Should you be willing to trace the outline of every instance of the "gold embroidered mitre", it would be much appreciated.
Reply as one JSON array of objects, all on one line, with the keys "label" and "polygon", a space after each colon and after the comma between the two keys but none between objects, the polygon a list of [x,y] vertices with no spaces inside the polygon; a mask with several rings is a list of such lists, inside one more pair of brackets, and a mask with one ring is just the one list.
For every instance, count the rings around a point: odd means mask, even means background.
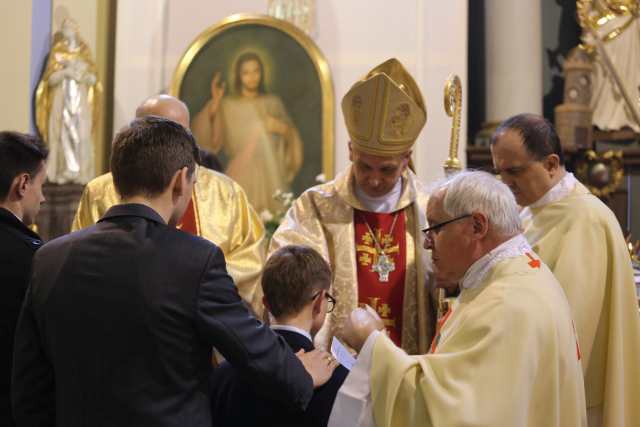
[{"label": "gold embroidered mitre", "polygon": [[344,97],[341,104],[346,125],[353,147],[366,153],[381,156],[393,156],[405,153],[410,150],[426,122],[427,117],[426,108],[420,91],[415,81],[398,60],[393,58],[377,66],[359,81],[355,83]]}]

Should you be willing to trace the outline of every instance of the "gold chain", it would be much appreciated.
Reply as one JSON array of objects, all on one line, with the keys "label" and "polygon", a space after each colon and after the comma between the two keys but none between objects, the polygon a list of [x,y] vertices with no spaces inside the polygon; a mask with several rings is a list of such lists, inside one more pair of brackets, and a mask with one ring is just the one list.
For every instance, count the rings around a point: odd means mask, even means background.
[{"label": "gold chain", "polygon": [[[360,215],[368,229],[373,239],[375,246],[376,250],[382,255],[386,255],[382,247],[374,233],[366,218],[363,214],[360,214]],[[394,216],[394,218],[391,227],[389,231],[389,235],[392,235],[397,219],[399,215],[400,211],[398,211]]]}]

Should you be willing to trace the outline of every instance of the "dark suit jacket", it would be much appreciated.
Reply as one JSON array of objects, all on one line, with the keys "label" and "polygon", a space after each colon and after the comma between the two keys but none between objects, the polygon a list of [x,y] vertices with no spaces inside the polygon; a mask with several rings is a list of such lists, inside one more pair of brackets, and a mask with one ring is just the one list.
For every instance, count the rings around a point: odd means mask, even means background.
[{"label": "dark suit jacket", "polygon": [[42,244],[40,237],[19,220],[8,210],[0,207],[0,426],[14,426],[11,414],[10,385],[12,360],[14,341],[14,332],[29,279],[33,255]]},{"label": "dark suit jacket", "polygon": [[[220,366],[213,371],[211,378],[211,399],[213,427],[242,427],[257,426],[261,427],[312,426],[327,426],[328,421],[337,392],[348,374],[348,370],[341,365],[337,367],[329,381],[314,391],[313,397],[308,407],[304,412],[291,410],[274,400],[277,396],[273,392],[268,395],[262,395],[259,390],[255,388],[253,379],[241,373],[238,369],[227,362],[223,362]],[[275,330],[280,334],[295,353],[301,349],[308,351],[315,349],[312,342],[302,334],[285,330]]]},{"label": "dark suit jacket", "polygon": [[211,426],[208,384],[211,367],[211,354],[213,345],[241,371],[253,376],[256,389],[270,390],[294,407],[305,408],[311,398],[313,390],[312,380],[291,350],[267,327],[250,315],[242,303],[232,279],[227,275],[223,253],[214,244],[166,225],[155,211],[142,204],[114,205],[95,226],[56,239],[42,247],[34,257],[33,276],[17,326],[12,392],[14,415],[19,426],[108,426]]}]

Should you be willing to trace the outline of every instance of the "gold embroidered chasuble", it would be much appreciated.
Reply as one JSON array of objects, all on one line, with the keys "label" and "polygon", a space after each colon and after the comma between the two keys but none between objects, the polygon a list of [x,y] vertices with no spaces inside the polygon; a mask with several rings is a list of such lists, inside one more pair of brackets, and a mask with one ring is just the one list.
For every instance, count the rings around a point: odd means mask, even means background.
[{"label": "gold embroidered chasuble", "polygon": [[568,196],[537,208],[526,208],[523,212],[524,234],[534,250],[551,269],[563,288],[571,307],[582,354],[585,379],[586,397],[590,426],[598,425],[622,427],[639,425],[640,421],[640,406],[637,401],[640,394],[640,319],[637,306],[633,274],[630,259],[620,227],[613,213],[583,185],[578,182]]},{"label": "gold embroidered chasuble", "polygon": [[[340,336],[340,331],[349,313],[358,306],[357,259],[354,222],[354,209],[367,210],[355,196],[354,181],[350,168],[331,181],[308,189],[296,200],[272,238],[269,253],[288,244],[306,245],[315,249],[330,263],[333,273],[333,292],[337,300],[336,308],[329,314],[323,327],[316,337],[316,346],[328,349],[332,335]],[[425,212],[428,195],[412,172],[408,171],[403,176],[403,189],[396,210],[402,209],[406,218],[406,257],[401,339],[403,349],[412,354],[426,353],[433,334],[435,315],[432,305],[429,285],[426,281],[428,256],[423,247],[423,238],[421,230],[426,224]]]},{"label": "gold embroidered chasuble", "polygon": [[[251,303],[255,309],[262,310],[262,294],[259,282],[262,267],[265,259],[264,226],[239,185],[224,175],[203,167],[197,167],[197,178],[192,199],[195,216],[196,234],[216,244],[224,253],[228,272],[233,279],[242,298]],[[95,224],[111,206],[121,202],[115,190],[111,173],[107,173],[92,180],[85,186],[72,226],[72,232]]]}]

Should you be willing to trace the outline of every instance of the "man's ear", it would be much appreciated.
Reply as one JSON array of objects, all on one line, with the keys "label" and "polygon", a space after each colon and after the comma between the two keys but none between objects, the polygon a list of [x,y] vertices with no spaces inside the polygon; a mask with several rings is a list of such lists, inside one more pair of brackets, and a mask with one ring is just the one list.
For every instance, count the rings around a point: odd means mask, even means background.
[{"label": "man's ear", "polygon": [[15,177],[12,183],[11,187],[10,192],[14,192],[15,195],[20,199],[22,199],[26,193],[28,184],[30,183],[30,175],[26,173],[22,173]]},{"label": "man's ear", "polygon": [[324,290],[320,292],[320,293],[315,299],[313,302],[312,311],[313,314],[315,315],[321,312],[322,306],[325,300],[325,290]]},{"label": "man's ear", "polygon": [[186,166],[176,171],[170,183],[172,196],[173,201],[176,202],[180,198],[185,196],[185,193],[189,191],[189,178],[188,169]]},{"label": "man's ear", "polygon": [[556,154],[550,154],[543,160],[543,164],[545,168],[549,173],[552,177],[553,176],[557,173],[560,168],[560,160],[558,155]]},{"label": "man's ear", "polygon": [[481,239],[487,235],[489,228],[489,223],[488,219],[484,214],[475,212],[477,213],[473,213],[471,217],[473,230],[473,235],[477,240]]},{"label": "man's ear", "polygon": [[412,150],[407,151],[402,157],[403,163],[403,170],[407,168],[410,162],[412,153]]}]

